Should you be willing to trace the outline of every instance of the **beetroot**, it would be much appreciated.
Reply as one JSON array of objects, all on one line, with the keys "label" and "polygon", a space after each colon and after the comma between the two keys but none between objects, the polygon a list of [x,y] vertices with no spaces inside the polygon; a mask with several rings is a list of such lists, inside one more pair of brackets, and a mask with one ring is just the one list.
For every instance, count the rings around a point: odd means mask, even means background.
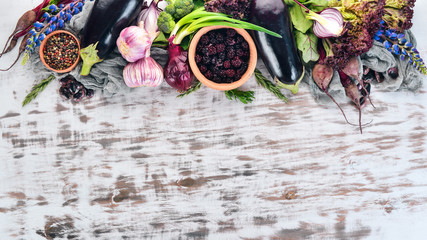
[{"label": "beetroot", "polygon": [[365,85],[359,77],[359,62],[356,56],[352,58],[350,58],[348,62],[342,70],[342,72],[346,74],[348,76],[357,80],[359,84],[364,91],[365,95],[369,100],[369,101],[374,108],[375,108],[370,98],[370,94],[368,90],[366,89]]},{"label": "beetroot", "polygon": [[[345,90],[346,95],[355,105],[359,112],[359,126],[361,134],[362,132],[362,126],[367,125],[366,123],[362,125],[361,120],[361,110],[363,107],[365,103],[365,97],[359,90],[358,86],[352,81],[350,77],[346,75],[343,71],[339,70],[339,74],[341,83]],[[367,94],[369,94],[367,90],[365,89]]]},{"label": "beetroot", "polygon": [[167,64],[164,69],[165,81],[172,87],[176,89],[180,92],[187,91],[192,85],[193,79],[194,77],[189,65],[188,60],[188,52],[184,51],[182,47],[173,43],[173,37],[169,41],[169,45],[168,49],[169,57]]}]

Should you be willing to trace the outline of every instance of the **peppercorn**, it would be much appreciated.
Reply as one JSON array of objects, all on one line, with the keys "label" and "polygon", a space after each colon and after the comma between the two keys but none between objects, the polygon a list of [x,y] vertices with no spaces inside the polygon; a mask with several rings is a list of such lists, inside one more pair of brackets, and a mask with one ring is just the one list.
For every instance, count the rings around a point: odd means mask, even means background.
[{"label": "peppercorn", "polygon": [[44,49],[43,48],[44,59],[47,65],[56,70],[63,70],[68,68],[74,64],[77,60],[79,55],[78,44],[74,37],[69,34],[65,33],[60,33],[51,36],[46,42]]}]

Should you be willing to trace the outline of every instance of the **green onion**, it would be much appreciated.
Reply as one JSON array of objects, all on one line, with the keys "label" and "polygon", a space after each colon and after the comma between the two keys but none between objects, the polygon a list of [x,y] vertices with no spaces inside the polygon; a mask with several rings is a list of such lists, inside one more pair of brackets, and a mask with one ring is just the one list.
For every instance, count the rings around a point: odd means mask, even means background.
[{"label": "green onion", "polygon": [[215,26],[219,25],[258,31],[264,32],[273,36],[281,38],[281,35],[269,30],[254,24],[239,20],[228,17],[226,14],[209,12],[205,12],[204,7],[202,7],[195,10],[178,21],[175,27],[172,31],[170,36],[175,36],[173,43],[179,45],[184,38],[194,32],[203,27],[210,26]]}]

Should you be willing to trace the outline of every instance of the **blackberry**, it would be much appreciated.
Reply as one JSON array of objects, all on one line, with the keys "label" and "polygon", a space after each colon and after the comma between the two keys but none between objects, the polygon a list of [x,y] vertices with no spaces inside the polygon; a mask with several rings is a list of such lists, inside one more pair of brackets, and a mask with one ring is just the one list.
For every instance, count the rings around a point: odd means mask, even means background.
[{"label": "blackberry", "polygon": [[225,52],[222,52],[218,54],[218,59],[224,61],[226,57],[226,56]]},{"label": "blackberry", "polygon": [[199,68],[200,72],[204,74],[207,70],[207,67],[205,65],[201,65]]},{"label": "blackberry", "polygon": [[216,47],[216,51],[217,53],[221,53],[225,51],[225,45],[223,44],[217,44]]},{"label": "blackberry", "polygon": [[210,60],[210,58],[209,57],[205,55],[205,56],[202,57],[202,63],[205,64],[209,64]]},{"label": "blackberry", "polygon": [[207,49],[208,49],[208,55],[215,55],[217,52],[217,50],[215,46],[211,45],[209,45]]},{"label": "blackberry", "polygon": [[235,77],[236,73],[235,70],[231,69],[229,69],[225,71],[227,77],[231,78]]},{"label": "blackberry", "polygon": [[208,38],[208,34],[207,36],[206,34],[202,36],[200,40],[200,41],[203,45],[207,45],[210,41],[209,36]]},{"label": "blackberry", "polygon": [[201,52],[203,55],[207,55],[209,50],[207,47],[204,47],[201,51]]},{"label": "blackberry", "polygon": [[204,76],[208,79],[212,79],[212,77],[213,75],[211,70],[207,70],[205,74],[204,72]]},{"label": "blackberry", "polygon": [[247,70],[247,68],[242,67],[236,70],[236,75],[240,78]]},{"label": "blackberry", "polygon": [[245,42],[244,38],[239,34],[238,36],[237,34],[236,41],[237,43],[241,43]]},{"label": "blackberry", "polygon": [[232,67],[239,68],[242,64],[242,60],[238,57],[236,56],[231,62],[231,64],[234,66]]},{"label": "blackberry", "polygon": [[231,38],[235,36],[236,35],[236,31],[234,29],[230,29],[230,28],[226,30],[226,34],[228,38]]},{"label": "blackberry", "polygon": [[218,60],[219,59],[215,56],[214,55],[211,59],[211,64],[215,66],[217,64]]},{"label": "blackberry", "polygon": [[237,43],[235,39],[231,38],[227,38],[226,40],[226,44],[230,46],[233,46]]},{"label": "blackberry", "polygon": [[235,52],[233,48],[231,48],[227,53],[227,58],[229,59],[233,59],[235,56]]},{"label": "blackberry", "polygon": [[239,48],[240,49],[237,49],[236,53],[237,57],[241,57],[244,56],[244,51],[243,50]]},{"label": "blackberry", "polygon": [[202,58],[198,53],[195,57],[195,59],[196,63],[200,63],[202,60]]},{"label": "blackberry", "polygon": [[224,35],[222,33],[218,32],[216,35],[216,38],[218,42],[223,42],[224,40]]},{"label": "blackberry", "polygon": [[229,69],[231,66],[231,62],[229,60],[225,60],[227,61],[224,61],[223,67],[226,69]]},{"label": "blackberry", "polygon": [[241,44],[243,45],[241,45],[243,50],[249,50],[249,44],[245,41],[244,40]]}]

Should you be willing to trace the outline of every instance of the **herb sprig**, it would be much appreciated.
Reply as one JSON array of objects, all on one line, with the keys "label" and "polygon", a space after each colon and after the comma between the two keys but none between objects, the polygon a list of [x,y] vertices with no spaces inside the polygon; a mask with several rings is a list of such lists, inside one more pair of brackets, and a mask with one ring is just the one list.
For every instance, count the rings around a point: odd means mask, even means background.
[{"label": "herb sprig", "polygon": [[190,94],[200,89],[202,84],[201,83],[199,80],[196,84],[191,87],[186,91],[178,95],[177,98],[181,98]]},{"label": "herb sprig", "polygon": [[38,84],[34,86],[33,87],[31,91],[25,98],[22,104],[22,108],[23,107],[29,103],[38,96],[38,94],[44,90],[48,85],[51,81],[55,79],[54,75],[53,74],[48,77],[49,78],[44,79]]},{"label": "herb sprig", "polygon": [[288,99],[284,96],[280,90],[280,87],[277,86],[266,78],[258,69],[255,69],[254,74],[255,72],[255,77],[258,84],[259,85],[263,87],[272,93],[278,98],[282,100],[287,103],[288,101]]},{"label": "herb sprig", "polygon": [[231,90],[225,91],[225,93],[226,97],[230,100],[239,100],[243,103],[245,104],[250,103],[255,99],[254,95],[254,91],[243,91],[236,89]]}]

